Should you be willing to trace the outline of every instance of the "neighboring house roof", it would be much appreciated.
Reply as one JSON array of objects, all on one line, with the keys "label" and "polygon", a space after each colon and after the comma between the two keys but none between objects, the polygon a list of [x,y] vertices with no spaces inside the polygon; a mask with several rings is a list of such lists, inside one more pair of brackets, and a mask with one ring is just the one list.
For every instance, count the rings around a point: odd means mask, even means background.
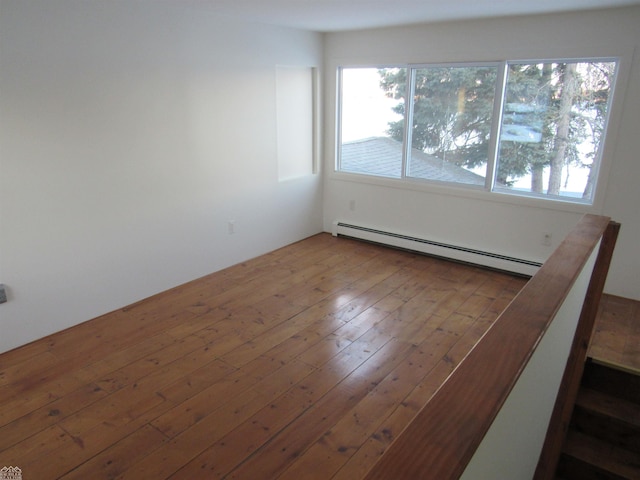
[{"label": "neighboring house roof", "polygon": [[[342,144],[341,159],[341,169],[344,171],[400,178],[402,165],[402,143],[387,137],[371,137]],[[411,153],[410,176],[440,181],[480,185],[485,185],[485,178],[452,163],[445,161],[416,149],[412,149]]]}]

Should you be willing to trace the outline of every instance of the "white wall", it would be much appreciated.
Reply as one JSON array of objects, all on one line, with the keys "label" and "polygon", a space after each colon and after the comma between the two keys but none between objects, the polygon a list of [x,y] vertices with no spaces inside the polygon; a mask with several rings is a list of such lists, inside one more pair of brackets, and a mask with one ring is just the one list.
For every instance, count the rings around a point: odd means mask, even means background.
[{"label": "white wall", "polygon": [[[162,2],[89,2],[78,0],[0,0],[0,282],[8,286],[9,302],[0,306],[0,352],[123,306],[182,283],[321,231],[321,177],[312,174],[286,182],[278,182],[276,127],[276,66],[316,67],[322,62],[322,38],[319,34],[239,22],[193,7],[169,7]],[[228,235],[227,221],[235,221],[236,234]]]},{"label": "white wall", "polygon": [[573,286],[564,300],[554,318],[513,387],[506,400],[474,454],[460,479],[465,480],[485,480],[494,479],[529,480],[533,478],[545,438],[572,345],[590,279],[598,252],[597,247],[592,253]]},{"label": "white wall", "polygon": [[[337,219],[374,227],[399,230],[403,233],[543,262],[584,213],[605,214],[622,223],[622,229],[606,289],[610,293],[640,300],[640,242],[640,159],[637,147],[640,134],[640,60],[633,50],[640,47],[640,7],[580,13],[455,22],[327,34],[325,41],[325,67],[326,105],[324,228],[330,232],[332,222]],[[602,184],[593,207],[567,206],[559,209],[542,200],[507,198],[484,192],[470,193],[460,189],[419,185],[411,189],[398,187],[397,182],[381,180],[365,183],[352,176],[333,172],[335,160],[335,98],[336,68],[340,65],[380,65],[393,63],[449,62],[587,56],[617,56],[621,58],[620,75],[610,125],[611,134],[605,146],[603,168],[608,177]],[[543,231],[552,233],[553,245],[547,248],[541,244]]]}]

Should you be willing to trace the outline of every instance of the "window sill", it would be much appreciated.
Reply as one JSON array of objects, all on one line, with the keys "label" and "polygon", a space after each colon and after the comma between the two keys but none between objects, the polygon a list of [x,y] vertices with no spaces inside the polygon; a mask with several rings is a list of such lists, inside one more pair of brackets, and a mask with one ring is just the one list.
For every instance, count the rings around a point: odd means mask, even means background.
[{"label": "window sill", "polygon": [[370,175],[354,174],[332,170],[327,173],[327,180],[343,182],[364,184],[388,188],[421,192],[426,194],[443,195],[495,203],[515,205],[519,206],[581,214],[590,213],[599,213],[601,203],[598,199],[598,193],[596,193],[596,199],[593,204],[575,202],[556,197],[550,198],[533,197],[502,191],[486,191],[484,187],[469,185],[461,186],[456,184],[441,182],[434,182],[421,179],[397,178],[399,179]]}]

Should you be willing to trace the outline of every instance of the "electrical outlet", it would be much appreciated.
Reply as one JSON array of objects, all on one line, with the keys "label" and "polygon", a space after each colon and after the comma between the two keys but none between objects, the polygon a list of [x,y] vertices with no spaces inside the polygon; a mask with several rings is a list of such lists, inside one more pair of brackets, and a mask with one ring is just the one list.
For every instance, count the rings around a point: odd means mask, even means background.
[{"label": "electrical outlet", "polygon": [[227,224],[228,230],[228,234],[230,235],[235,234],[236,230],[235,221],[228,221],[228,226]]},{"label": "electrical outlet", "polygon": [[551,246],[552,242],[552,234],[547,232],[546,232],[542,234],[541,244],[545,246]]},{"label": "electrical outlet", "polygon": [[349,204],[349,208],[351,211],[355,211],[356,209],[356,201],[354,200],[350,200]]}]

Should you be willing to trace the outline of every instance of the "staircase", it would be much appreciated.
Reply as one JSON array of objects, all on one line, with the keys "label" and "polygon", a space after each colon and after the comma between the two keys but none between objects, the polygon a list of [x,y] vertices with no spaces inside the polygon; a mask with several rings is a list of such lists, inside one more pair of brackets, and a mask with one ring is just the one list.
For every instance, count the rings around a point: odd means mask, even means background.
[{"label": "staircase", "polygon": [[556,480],[640,480],[640,374],[623,371],[587,360],[585,370],[557,471]]}]

